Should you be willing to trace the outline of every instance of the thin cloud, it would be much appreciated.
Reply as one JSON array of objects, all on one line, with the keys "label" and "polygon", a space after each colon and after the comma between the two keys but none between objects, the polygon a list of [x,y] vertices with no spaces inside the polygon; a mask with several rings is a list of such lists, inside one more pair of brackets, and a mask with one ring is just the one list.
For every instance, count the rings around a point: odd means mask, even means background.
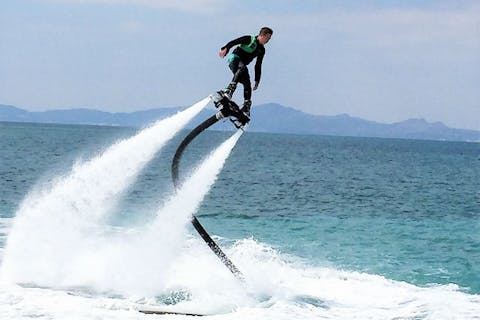
[{"label": "thin cloud", "polygon": [[[303,35],[302,39],[313,41],[336,35],[338,41],[360,42],[366,45],[388,47],[395,49],[407,46],[417,46],[441,44],[451,46],[459,46],[469,50],[480,49],[480,6],[473,6],[465,9],[451,10],[408,8],[402,9],[398,8],[376,9],[350,9],[344,10],[334,9],[326,11],[312,12],[304,14],[264,16],[258,22],[267,20],[271,25],[277,25],[292,38],[298,38],[298,35]],[[239,20],[244,18],[239,16]],[[279,32],[276,36],[281,36]]]}]

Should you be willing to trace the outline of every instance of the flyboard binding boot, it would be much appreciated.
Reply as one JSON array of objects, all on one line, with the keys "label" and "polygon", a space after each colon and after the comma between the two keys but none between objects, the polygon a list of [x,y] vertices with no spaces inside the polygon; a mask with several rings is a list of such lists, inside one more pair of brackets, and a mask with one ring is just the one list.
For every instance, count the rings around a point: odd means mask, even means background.
[{"label": "flyboard binding boot", "polygon": [[218,91],[212,96],[215,107],[220,110],[216,115],[217,119],[221,119],[225,117],[229,117],[231,122],[234,124],[237,129],[240,129],[250,121],[249,111],[251,102],[246,100],[246,105],[248,101],[249,105],[242,107],[249,113],[243,112],[235,102],[231,100],[232,91],[227,90],[232,87],[229,85],[228,89]]}]

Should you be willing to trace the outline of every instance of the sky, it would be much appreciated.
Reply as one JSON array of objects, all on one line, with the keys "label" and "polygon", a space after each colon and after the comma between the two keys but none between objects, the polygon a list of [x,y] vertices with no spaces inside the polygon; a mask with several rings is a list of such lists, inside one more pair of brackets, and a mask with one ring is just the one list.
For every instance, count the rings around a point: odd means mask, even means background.
[{"label": "sky", "polygon": [[[9,104],[32,111],[75,108],[89,108],[112,112],[128,112],[162,107],[189,106],[228,84],[232,76],[225,60],[218,56],[219,49],[229,41],[243,35],[256,35],[261,27],[268,26],[275,32],[267,45],[259,89],[252,94],[253,105],[274,102],[314,115],[347,114],[373,121],[391,123],[413,118],[423,118],[430,122],[440,121],[451,127],[480,130],[480,1],[404,0],[391,1],[237,0],[0,0],[0,104]],[[241,84],[234,97],[240,104],[243,98]],[[250,66],[250,76],[254,75],[253,62]]]}]

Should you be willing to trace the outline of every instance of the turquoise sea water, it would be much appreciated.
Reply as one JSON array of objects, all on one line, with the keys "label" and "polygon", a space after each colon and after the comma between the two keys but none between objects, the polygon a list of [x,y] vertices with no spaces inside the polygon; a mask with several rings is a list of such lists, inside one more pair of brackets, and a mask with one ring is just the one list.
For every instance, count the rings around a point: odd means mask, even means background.
[{"label": "turquoise sea water", "polygon": [[[383,276],[388,279],[406,282],[421,287],[456,284],[461,292],[471,295],[480,294],[480,144],[474,143],[270,134],[245,132],[233,151],[215,184],[200,207],[197,216],[211,234],[218,236],[222,245],[227,246],[236,240],[253,239],[310,266],[324,267]],[[34,186],[64,174],[80,159],[90,158],[118,139],[131,136],[137,131],[131,128],[5,123],[0,123],[0,218],[11,221],[22,200]],[[179,134],[142,172],[136,183],[126,192],[115,215],[110,218],[109,223],[120,227],[140,225],[149,219],[152,210],[163,201],[161,195],[171,194],[170,165],[175,148],[188,131]],[[181,175],[186,175],[195,163],[229,136],[231,132],[208,131],[189,146],[182,161]],[[0,247],[4,247],[9,227],[1,228]]]}]

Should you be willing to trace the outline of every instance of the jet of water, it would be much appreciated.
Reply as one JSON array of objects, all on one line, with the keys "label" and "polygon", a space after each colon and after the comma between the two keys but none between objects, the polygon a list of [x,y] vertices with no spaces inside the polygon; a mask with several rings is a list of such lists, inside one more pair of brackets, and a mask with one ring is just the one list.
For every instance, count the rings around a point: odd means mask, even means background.
[{"label": "jet of water", "polygon": [[27,195],[20,206],[9,234],[0,272],[2,280],[17,282],[35,282],[46,284],[54,283],[63,277],[67,277],[65,265],[75,256],[78,249],[84,245],[82,240],[93,234],[100,232],[99,223],[116,204],[120,195],[130,186],[143,168],[166,143],[209,103],[211,98],[207,97],[190,107],[166,119],[159,121],[130,138],[118,142],[93,159],[75,166],[72,171],[63,177],[58,177],[53,185],[44,187]]}]

